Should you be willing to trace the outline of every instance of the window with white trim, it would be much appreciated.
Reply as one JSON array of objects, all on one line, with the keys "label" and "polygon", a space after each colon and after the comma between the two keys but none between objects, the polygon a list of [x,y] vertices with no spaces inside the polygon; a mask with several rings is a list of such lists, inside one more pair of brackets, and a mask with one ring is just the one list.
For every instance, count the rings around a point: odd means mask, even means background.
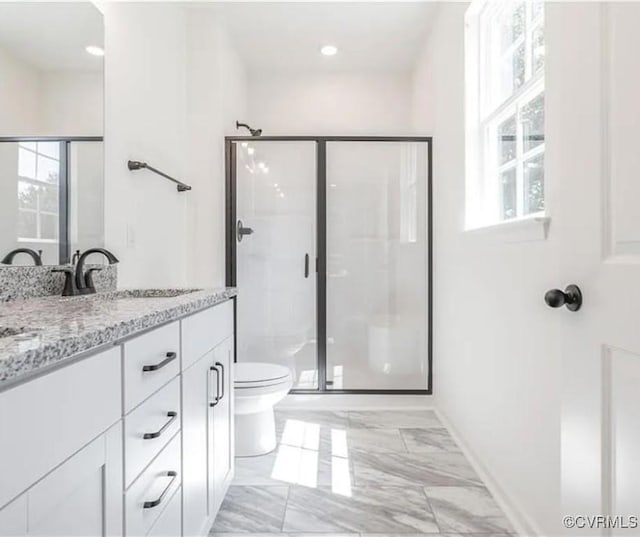
[{"label": "window with white trim", "polygon": [[18,240],[30,242],[57,242],[59,234],[59,186],[60,164],[60,142],[20,142],[18,148]]},{"label": "window with white trim", "polygon": [[472,228],[544,213],[544,71],[545,55],[544,32],[544,0],[473,0],[466,15],[466,77],[467,227]]}]

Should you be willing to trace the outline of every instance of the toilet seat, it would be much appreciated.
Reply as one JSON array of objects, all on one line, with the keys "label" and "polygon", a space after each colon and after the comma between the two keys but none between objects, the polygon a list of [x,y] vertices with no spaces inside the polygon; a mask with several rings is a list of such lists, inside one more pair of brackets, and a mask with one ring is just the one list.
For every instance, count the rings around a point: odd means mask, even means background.
[{"label": "toilet seat", "polygon": [[240,362],[235,364],[235,372],[234,387],[238,390],[257,389],[262,388],[277,387],[291,382],[291,372],[287,367],[280,365],[267,363],[251,362],[244,363]]},{"label": "toilet seat", "polygon": [[274,415],[274,405],[281,401],[287,395],[293,384],[293,374],[288,367],[271,363],[251,362],[240,362],[234,364],[234,396],[235,442],[236,456],[247,457],[262,455],[273,451],[276,446],[276,429]]}]

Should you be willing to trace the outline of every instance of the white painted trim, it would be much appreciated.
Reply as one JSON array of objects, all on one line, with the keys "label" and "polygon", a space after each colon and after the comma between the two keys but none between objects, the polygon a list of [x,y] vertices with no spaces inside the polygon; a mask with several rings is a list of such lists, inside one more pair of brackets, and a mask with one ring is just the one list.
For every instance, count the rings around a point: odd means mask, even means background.
[{"label": "white painted trim", "polygon": [[276,407],[282,409],[321,410],[371,410],[434,409],[434,401],[433,396],[425,395],[400,395],[352,394],[290,394]]},{"label": "white painted trim", "polygon": [[510,220],[490,225],[466,229],[464,233],[471,236],[476,235],[481,236],[488,235],[507,243],[538,241],[547,239],[551,221],[551,217],[541,216],[536,216]]},{"label": "white painted trim", "polygon": [[525,510],[512,498],[508,496],[501,485],[491,474],[481,462],[469,445],[447,417],[445,413],[438,408],[434,408],[434,410],[440,420],[445,426],[460,448],[464,455],[481,479],[511,523],[519,536],[540,536],[544,534],[533,520],[525,514]]}]

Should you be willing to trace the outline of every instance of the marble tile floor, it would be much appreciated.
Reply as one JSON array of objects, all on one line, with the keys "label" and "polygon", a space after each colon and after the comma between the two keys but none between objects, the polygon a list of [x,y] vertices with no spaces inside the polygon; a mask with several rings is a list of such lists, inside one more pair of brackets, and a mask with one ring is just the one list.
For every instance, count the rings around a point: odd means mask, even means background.
[{"label": "marble tile floor", "polygon": [[278,410],[276,414],[278,445],[274,452],[260,457],[236,458],[236,476],[210,534],[215,537],[415,537],[434,534],[450,537],[502,537],[515,534],[513,528],[443,425],[432,411],[359,411],[355,412]]}]

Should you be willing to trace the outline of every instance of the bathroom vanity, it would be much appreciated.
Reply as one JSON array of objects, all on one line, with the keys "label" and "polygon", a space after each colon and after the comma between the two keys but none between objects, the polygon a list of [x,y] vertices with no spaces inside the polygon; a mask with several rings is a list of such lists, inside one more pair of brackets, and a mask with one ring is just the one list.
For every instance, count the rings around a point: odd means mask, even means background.
[{"label": "bathroom vanity", "polygon": [[206,535],[233,476],[233,403],[234,289],[212,290],[117,291],[72,298],[48,297],[0,303],[0,483],[0,535],[129,536],[153,536]]}]

